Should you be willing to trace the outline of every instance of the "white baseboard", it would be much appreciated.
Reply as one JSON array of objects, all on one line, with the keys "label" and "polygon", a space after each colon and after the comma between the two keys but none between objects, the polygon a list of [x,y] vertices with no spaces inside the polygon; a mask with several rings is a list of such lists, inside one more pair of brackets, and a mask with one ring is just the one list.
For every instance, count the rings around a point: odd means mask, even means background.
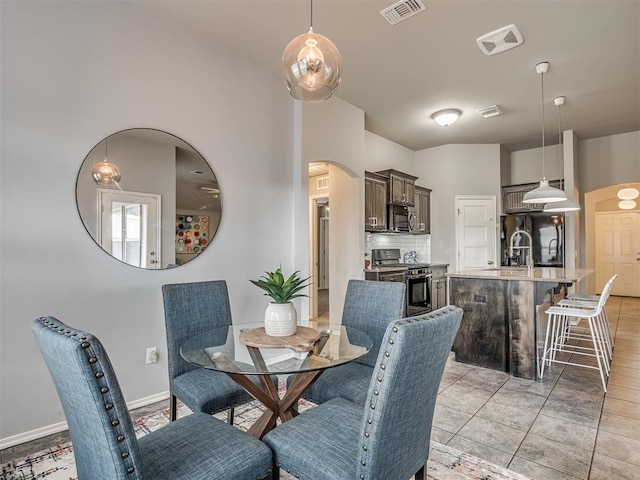
[{"label": "white baseboard", "polygon": [[[4,438],[0,438],[0,449],[4,449],[35,440],[57,433],[67,430],[68,428],[67,422],[65,421],[43,427],[8,437]],[[127,406],[129,410],[135,409],[161,401],[169,398],[169,392],[165,391],[158,394],[142,398],[128,403]]]}]

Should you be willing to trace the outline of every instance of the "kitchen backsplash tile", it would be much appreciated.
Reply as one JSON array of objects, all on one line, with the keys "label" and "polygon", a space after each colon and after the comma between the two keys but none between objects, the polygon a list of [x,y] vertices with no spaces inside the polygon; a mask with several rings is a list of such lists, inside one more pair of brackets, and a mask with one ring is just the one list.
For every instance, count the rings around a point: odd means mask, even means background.
[{"label": "kitchen backsplash tile", "polygon": [[407,251],[417,251],[417,261],[420,263],[431,263],[431,244],[430,235],[408,235],[398,234],[392,235],[372,233],[365,233],[365,251],[368,255],[367,258],[371,259],[371,250],[381,248],[399,248],[402,259]]}]

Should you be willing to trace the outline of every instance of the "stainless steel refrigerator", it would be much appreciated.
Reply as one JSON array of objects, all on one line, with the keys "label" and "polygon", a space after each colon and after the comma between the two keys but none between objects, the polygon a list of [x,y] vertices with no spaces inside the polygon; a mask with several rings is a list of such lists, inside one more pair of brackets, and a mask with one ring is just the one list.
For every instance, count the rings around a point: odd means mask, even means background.
[{"label": "stainless steel refrigerator", "polygon": [[[564,267],[564,213],[552,214],[541,212],[529,212],[527,213],[508,214],[501,216],[501,229],[500,233],[501,245],[501,266],[526,265],[527,248],[516,248],[520,247],[530,247],[534,266]],[[531,236],[534,244],[529,246],[529,241],[526,235],[513,233],[517,230],[526,230]],[[517,247],[512,250],[514,255],[510,257],[510,246]]]}]

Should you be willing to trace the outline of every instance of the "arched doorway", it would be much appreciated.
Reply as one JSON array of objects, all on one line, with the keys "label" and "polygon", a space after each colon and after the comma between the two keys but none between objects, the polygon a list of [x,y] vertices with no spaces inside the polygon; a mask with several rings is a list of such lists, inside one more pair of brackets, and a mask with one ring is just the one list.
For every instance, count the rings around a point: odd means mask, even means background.
[{"label": "arched doorway", "polygon": [[343,165],[329,161],[309,163],[309,269],[312,280],[309,303],[309,318],[332,323],[340,323],[347,283],[350,278],[362,278],[362,270],[363,262],[357,262],[363,251],[363,230],[361,210],[363,206],[362,179]]},{"label": "arched doorway", "polygon": [[596,274],[588,278],[588,292],[599,293],[606,280],[615,272],[619,275],[612,289],[612,295],[640,297],[640,198],[636,199],[636,204],[630,208],[621,208],[618,193],[622,188],[632,187],[640,190],[640,183],[633,182],[605,187],[585,194],[585,239],[586,267],[595,270]]}]

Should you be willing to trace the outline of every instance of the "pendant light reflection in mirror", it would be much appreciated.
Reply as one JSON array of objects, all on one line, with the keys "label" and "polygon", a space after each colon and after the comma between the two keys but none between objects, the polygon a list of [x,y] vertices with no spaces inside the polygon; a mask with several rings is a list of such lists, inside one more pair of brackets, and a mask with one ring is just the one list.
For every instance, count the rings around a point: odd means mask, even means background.
[{"label": "pendant light reflection in mirror", "polygon": [[536,72],[541,76],[541,91],[542,121],[542,177],[540,181],[540,185],[536,188],[526,193],[523,198],[522,202],[526,204],[542,204],[562,201],[568,199],[564,191],[550,186],[545,174],[545,128],[544,99],[544,74],[548,72],[549,66],[549,62],[541,62],[536,65]]},{"label": "pendant light reflection in mirror", "polygon": [[341,77],[341,56],[337,48],[332,41],[322,35],[315,33],[313,29],[313,0],[310,0],[310,28],[308,33],[297,36],[284,49],[281,59],[281,68],[287,88],[293,98],[306,102],[317,102],[329,99],[340,83]]},{"label": "pendant light reflection in mirror", "polygon": [[118,183],[121,179],[121,174],[119,169],[115,164],[108,161],[108,138],[104,140],[105,147],[105,155],[104,160],[95,164],[92,168],[91,173],[94,180],[98,185],[103,186],[114,185],[119,187]]},{"label": "pendant light reflection in mirror", "polygon": [[[169,133],[155,129],[137,128],[121,131],[109,136],[97,144],[84,159],[76,180],[76,198],[79,214],[87,232],[101,249],[114,258],[129,265],[145,269],[161,269],[175,267],[191,261],[207,249],[218,228],[221,214],[221,196],[218,182],[211,168],[198,151],[185,141]],[[105,163],[116,166],[119,175],[101,172]]]},{"label": "pendant light reflection in mirror", "polygon": [[[554,98],[554,104],[558,109],[558,129],[559,135],[558,139],[560,164],[561,170],[561,179],[564,185],[564,169],[563,146],[563,136],[561,124],[561,108],[565,102],[565,96],[559,96]],[[545,204],[543,211],[553,213],[576,211],[580,210],[579,204],[568,197],[566,200]]]}]

